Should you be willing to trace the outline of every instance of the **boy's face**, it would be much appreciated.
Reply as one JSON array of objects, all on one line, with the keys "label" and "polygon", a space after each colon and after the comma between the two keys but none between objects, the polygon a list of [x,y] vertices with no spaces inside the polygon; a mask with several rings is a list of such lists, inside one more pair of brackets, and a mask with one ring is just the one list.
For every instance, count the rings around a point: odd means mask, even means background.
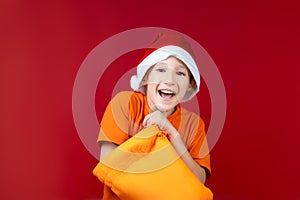
[{"label": "boy's face", "polygon": [[181,61],[174,57],[170,57],[165,60],[159,62],[155,65],[150,70],[143,83],[147,85],[146,95],[147,99],[149,105],[152,110],[159,110],[166,113],[168,117],[168,115],[172,114],[176,106],[183,98],[188,90],[191,90],[192,88],[189,81],[190,77],[189,72],[185,65]]}]

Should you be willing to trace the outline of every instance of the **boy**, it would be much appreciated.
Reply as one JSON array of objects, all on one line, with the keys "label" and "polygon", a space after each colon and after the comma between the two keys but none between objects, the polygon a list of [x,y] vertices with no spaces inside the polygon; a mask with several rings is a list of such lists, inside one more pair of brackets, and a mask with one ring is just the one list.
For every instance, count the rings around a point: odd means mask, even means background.
[{"label": "boy", "polygon": [[[204,122],[199,116],[180,107],[179,103],[189,100],[199,91],[200,79],[200,75],[196,64],[193,58],[193,54],[190,45],[179,35],[173,34],[159,33],[152,44],[155,48],[149,49],[142,58],[137,68],[137,75],[131,78],[131,86],[134,92],[121,92],[114,97],[107,107],[102,119],[100,132],[98,140],[101,148],[100,159],[101,160],[118,146],[144,128],[155,124],[162,130],[168,134],[168,138],[176,151],[181,158],[188,167],[201,182],[205,183],[206,178],[210,176],[210,159],[208,154],[203,157],[200,156],[203,150],[207,152],[204,126]],[[109,199],[113,195],[109,189],[105,186],[104,193],[104,199]]]}]

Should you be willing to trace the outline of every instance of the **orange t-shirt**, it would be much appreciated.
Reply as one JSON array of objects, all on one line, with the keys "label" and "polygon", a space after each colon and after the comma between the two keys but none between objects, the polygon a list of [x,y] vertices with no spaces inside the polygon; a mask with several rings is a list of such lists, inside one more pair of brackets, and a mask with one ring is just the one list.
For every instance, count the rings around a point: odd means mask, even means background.
[{"label": "orange t-shirt", "polygon": [[[119,145],[143,129],[143,124],[144,117],[150,113],[150,109],[147,102],[146,96],[142,93],[125,91],[119,93],[111,100],[104,113],[100,126],[101,126],[99,135],[98,142],[104,141],[108,141]],[[185,145],[193,159],[201,166],[205,168],[207,173],[207,177],[209,177],[211,172],[210,161],[210,157],[206,139],[204,124],[203,120],[198,115],[183,108],[178,105],[175,112],[167,118],[178,131]]]}]

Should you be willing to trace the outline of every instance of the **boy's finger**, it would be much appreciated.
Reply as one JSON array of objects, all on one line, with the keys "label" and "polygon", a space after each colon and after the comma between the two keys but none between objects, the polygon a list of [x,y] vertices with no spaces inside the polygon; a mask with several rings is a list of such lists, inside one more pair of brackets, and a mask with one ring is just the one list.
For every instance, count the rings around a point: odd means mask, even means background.
[{"label": "boy's finger", "polygon": [[144,127],[148,127],[149,126],[151,121],[150,122],[151,118],[151,115],[150,114],[146,116],[143,121],[143,125]]},{"label": "boy's finger", "polygon": [[147,116],[146,116],[143,121],[143,123],[142,123],[144,127],[148,127],[146,126],[147,124]]}]

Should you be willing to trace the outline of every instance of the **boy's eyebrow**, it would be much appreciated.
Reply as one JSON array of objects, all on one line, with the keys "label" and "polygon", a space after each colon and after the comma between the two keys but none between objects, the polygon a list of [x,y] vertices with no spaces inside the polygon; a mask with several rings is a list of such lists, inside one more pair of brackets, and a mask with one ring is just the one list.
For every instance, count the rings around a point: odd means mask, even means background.
[{"label": "boy's eyebrow", "polygon": [[180,65],[176,65],[181,68],[187,69],[185,65],[181,64]]},{"label": "boy's eyebrow", "polygon": [[[186,69],[187,67],[183,64],[179,64],[175,66],[181,68],[182,68]],[[162,65],[167,64],[163,61],[159,61],[161,62],[157,63],[157,65]]]}]

